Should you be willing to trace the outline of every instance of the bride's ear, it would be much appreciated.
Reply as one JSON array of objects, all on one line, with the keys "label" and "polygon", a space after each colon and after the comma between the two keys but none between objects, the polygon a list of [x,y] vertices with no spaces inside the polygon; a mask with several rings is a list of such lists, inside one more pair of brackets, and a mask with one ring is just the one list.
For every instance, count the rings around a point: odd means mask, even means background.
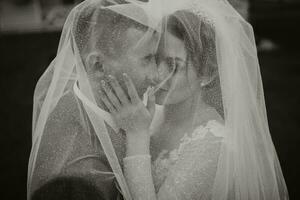
[{"label": "bride's ear", "polygon": [[86,69],[87,73],[91,75],[102,76],[104,74],[103,61],[103,56],[98,52],[92,52],[88,54],[85,60]]},{"label": "bride's ear", "polygon": [[201,87],[205,87],[209,85],[215,80],[217,75],[215,74],[213,75],[207,76],[203,76],[201,79],[200,83]]},{"label": "bride's ear", "polygon": [[218,77],[217,63],[216,65],[215,62],[209,62],[206,64],[206,68],[204,68],[203,73],[203,74],[200,79],[201,80],[200,83],[201,87],[209,87]]}]

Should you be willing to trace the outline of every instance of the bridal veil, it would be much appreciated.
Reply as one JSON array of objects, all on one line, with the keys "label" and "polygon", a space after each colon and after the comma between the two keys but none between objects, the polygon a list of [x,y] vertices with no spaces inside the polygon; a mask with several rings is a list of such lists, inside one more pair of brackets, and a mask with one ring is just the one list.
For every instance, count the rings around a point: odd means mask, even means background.
[{"label": "bridal veil", "polygon": [[[35,175],[39,168],[44,166],[37,164],[38,157],[42,155],[40,151],[47,124],[58,104],[68,91],[75,91],[80,101],[79,121],[88,130],[94,130],[97,139],[100,143],[124,198],[128,200],[132,199],[122,171],[122,167],[117,156],[116,147],[107,130],[107,124],[117,130],[112,120],[97,108],[97,101],[86,68],[84,59],[86,52],[91,53],[101,54],[105,57],[110,57],[111,50],[115,48],[123,49],[107,41],[108,36],[117,40],[123,32],[115,33],[110,32],[117,23],[120,16],[133,23],[140,25],[144,30],[144,36],[138,39],[137,45],[141,45],[148,39],[156,35],[160,38],[156,46],[156,53],[162,48],[168,26],[168,19],[172,17],[182,24],[187,34],[188,49],[195,54],[199,54],[191,59],[201,67],[199,71],[200,77],[209,77],[209,82],[203,86],[205,92],[203,96],[207,104],[211,105],[223,118],[226,129],[226,136],[222,144],[215,178],[212,191],[212,199],[217,200],[280,200],[288,200],[288,194],[281,168],[272,140],[269,130],[262,83],[254,36],[251,25],[242,18],[226,0],[152,0],[146,1],[128,0],[121,3],[117,0],[86,0],[74,8],[70,13],[65,23],[56,56],[42,76],[37,84],[34,95],[32,134],[32,149],[29,162],[28,177],[28,199],[36,186],[43,183],[43,178]],[[49,177],[59,176],[64,167],[79,158],[66,159],[70,151],[61,151],[62,159],[53,165]],[[61,112],[71,117],[69,107],[61,107]],[[74,145],[71,141],[64,141],[66,149]],[[169,79],[172,73],[172,69],[169,76],[157,86],[158,88]],[[113,13],[114,17],[108,17],[108,13]],[[49,127],[54,130],[62,127]]]}]

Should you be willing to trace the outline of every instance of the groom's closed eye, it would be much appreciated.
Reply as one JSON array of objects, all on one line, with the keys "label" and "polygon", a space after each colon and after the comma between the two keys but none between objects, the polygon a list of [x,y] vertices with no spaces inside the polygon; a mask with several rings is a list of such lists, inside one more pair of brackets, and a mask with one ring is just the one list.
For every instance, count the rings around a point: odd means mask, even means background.
[{"label": "groom's closed eye", "polygon": [[149,63],[154,62],[158,61],[157,60],[157,59],[155,54],[149,54],[145,56],[144,59],[145,61]]}]

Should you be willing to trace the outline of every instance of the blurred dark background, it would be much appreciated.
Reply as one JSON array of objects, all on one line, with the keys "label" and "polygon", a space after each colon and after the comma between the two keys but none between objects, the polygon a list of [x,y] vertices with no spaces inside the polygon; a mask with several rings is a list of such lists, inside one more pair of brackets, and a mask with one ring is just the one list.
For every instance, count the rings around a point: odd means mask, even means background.
[{"label": "blurred dark background", "polygon": [[[31,147],[31,129],[33,93],[35,85],[41,75],[55,55],[60,35],[60,31],[65,17],[69,11],[78,1],[66,0],[13,0],[0,0],[0,58],[1,119],[1,169],[1,190],[0,199],[26,199],[27,166]],[[258,53],[265,92],[265,96],[271,134],[276,148],[288,188],[291,200],[300,198],[299,182],[300,178],[300,162],[299,158],[300,138],[300,119],[299,115],[300,107],[300,26],[300,0],[249,0],[230,0],[237,9],[253,26],[255,32],[258,49]]]}]

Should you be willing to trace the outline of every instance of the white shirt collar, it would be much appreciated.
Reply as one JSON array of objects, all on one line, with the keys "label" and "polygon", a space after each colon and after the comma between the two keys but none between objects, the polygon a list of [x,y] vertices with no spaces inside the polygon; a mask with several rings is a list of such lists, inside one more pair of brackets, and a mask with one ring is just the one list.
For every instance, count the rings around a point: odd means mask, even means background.
[{"label": "white shirt collar", "polygon": [[77,81],[76,81],[73,87],[75,95],[87,106],[99,116],[112,128],[113,128],[116,133],[117,131],[118,133],[119,129],[115,123],[111,115],[111,114],[106,111],[102,109],[86,97],[80,90],[77,83],[79,82]]}]

